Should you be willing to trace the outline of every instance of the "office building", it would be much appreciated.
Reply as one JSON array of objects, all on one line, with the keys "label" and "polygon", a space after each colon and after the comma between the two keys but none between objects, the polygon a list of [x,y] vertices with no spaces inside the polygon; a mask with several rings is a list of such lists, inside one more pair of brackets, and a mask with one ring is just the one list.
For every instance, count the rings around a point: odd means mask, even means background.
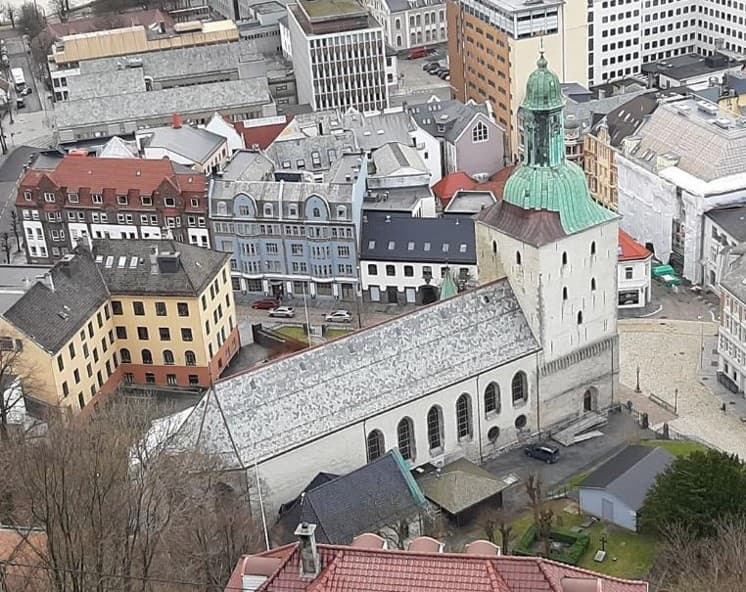
[{"label": "office building", "polygon": [[286,28],[281,27],[281,34],[285,36],[283,47],[286,56],[293,60],[299,103],[310,105],[313,110],[342,109],[353,107],[361,111],[376,111],[389,106],[389,86],[396,82],[393,70],[395,58],[386,54],[386,39],[381,25],[355,0],[301,0],[296,4],[288,5],[288,19]]},{"label": "office building", "polygon": [[446,15],[446,5],[444,0],[363,0],[366,6],[373,16],[383,27],[387,43],[397,51],[409,50],[439,43],[443,43],[447,41]]}]

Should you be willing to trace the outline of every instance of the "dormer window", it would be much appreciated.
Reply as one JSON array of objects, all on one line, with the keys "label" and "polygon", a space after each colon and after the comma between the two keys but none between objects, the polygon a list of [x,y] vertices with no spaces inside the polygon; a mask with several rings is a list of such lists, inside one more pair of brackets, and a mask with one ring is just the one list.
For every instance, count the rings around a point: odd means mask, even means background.
[{"label": "dormer window", "polygon": [[55,201],[55,194],[51,192],[45,192],[44,195],[44,201],[50,203],[54,203]]},{"label": "dormer window", "polygon": [[298,216],[298,208],[296,204],[291,204],[288,206],[289,212],[289,216],[295,218],[299,217]]},{"label": "dormer window", "polygon": [[31,201],[32,199],[32,192],[30,191],[24,191],[24,199],[27,201]]},{"label": "dormer window", "polygon": [[264,218],[265,217],[272,217],[273,215],[273,208],[272,204],[264,204],[263,209]]},{"label": "dormer window", "polygon": [[318,207],[314,207],[312,211],[312,214],[314,218],[319,218],[320,216],[320,211]]},{"label": "dormer window", "polygon": [[78,203],[79,201],[79,195],[76,193],[68,193],[67,198],[68,196],[68,202],[71,203]]},{"label": "dormer window", "polygon": [[92,203],[97,204],[102,204],[103,200],[101,194],[92,194],[91,197]]},{"label": "dormer window", "polygon": [[449,243],[443,243],[442,246],[442,250],[444,253],[448,253],[449,251]]},{"label": "dormer window", "polygon": [[395,241],[389,241],[388,244],[388,250],[394,250],[395,246]]},{"label": "dormer window", "polygon": [[128,197],[125,195],[118,195],[117,198],[117,204],[120,205],[128,205]]},{"label": "dormer window", "polygon": [[141,204],[144,206],[152,206],[152,196],[141,196]]},{"label": "dormer window", "polygon": [[175,198],[171,197],[168,197],[164,198],[164,205],[167,207],[175,207],[176,203]]},{"label": "dormer window", "polygon": [[338,206],[337,209],[337,216],[339,219],[343,219],[347,217],[346,216],[347,211],[345,206]]}]

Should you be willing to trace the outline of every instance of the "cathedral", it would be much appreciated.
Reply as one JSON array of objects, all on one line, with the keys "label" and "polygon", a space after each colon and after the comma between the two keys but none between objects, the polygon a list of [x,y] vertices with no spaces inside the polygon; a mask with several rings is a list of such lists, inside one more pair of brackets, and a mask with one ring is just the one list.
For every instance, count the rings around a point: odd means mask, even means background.
[{"label": "cathedral", "polygon": [[618,399],[617,275],[617,216],[591,200],[583,171],[564,157],[563,99],[559,81],[542,55],[529,79],[522,108],[525,138],[523,163],[506,184],[504,199],[479,214],[476,225],[477,258],[482,285],[374,326],[217,382],[192,410],[181,415],[169,441],[180,449],[194,449],[220,456],[229,468],[246,471],[249,482],[260,476],[265,507],[274,508],[297,496],[319,471],[340,474],[356,469],[395,446],[412,468],[446,464],[463,457],[479,463],[530,438],[555,430],[589,413],[602,413]]}]

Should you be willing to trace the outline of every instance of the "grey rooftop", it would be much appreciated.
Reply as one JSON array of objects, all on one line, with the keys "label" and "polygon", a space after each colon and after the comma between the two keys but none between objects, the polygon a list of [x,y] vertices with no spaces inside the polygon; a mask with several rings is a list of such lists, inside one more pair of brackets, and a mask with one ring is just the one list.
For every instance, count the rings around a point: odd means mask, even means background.
[{"label": "grey rooftop", "polygon": [[220,111],[254,105],[268,104],[272,102],[266,78],[256,78],[245,80],[237,80],[143,92],[123,94],[118,96],[102,97],[56,103],[55,112],[58,128],[64,129],[88,126],[98,126],[109,123],[132,121],[146,121],[151,118],[170,117],[174,113],[178,113],[187,118],[190,114]]},{"label": "grey rooftop", "polygon": [[419,126],[435,137],[442,137],[453,143],[478,113],[489,115],[488,107],[484,104],[478,104],[472,101],[462,103],[456,100],[447,100],[443,101],[433,101],[417,104],[407,105],[408,112],[416,121]]},{"label": "grey rooftop", "polygon": [[26,291],[37,281],[43,279],[44,274],[48,272],[51,266],[39,265],[0,265],[0,314],[4,313],[7,309],[23,296]]},{"label": "grey rooftop", "polygon": [[724,207],[713,209],[706,212],[705,215],[726,232],[734,239],[739,242],[746,242],[746,205],[737,205],[739,206]]},{"label": "grey rooftop", "polygon": [[[331,203],[350,203],[352,199],[352,193],[349,186],[321,183],[286,182],[282,181],[242,181],[220,180],[215,179],[211,184],[210,195],[210,206],[212,215],[218,215],[216,202],[222,200],[232,200],[239,195],[247,195],[259,203],[264,202],[294,202],[301,203],[313,195],[321,196]],[[228,215],[232,215],[231,208]]]},{"label": "grey rooftop", "polygon": [[337,430],[343,429],[439,390],[462,379],[503,365],[538,351],[539,346],[508,281],[504,278],[340,339],[294,354],[217,383],[208,392],[171,441],[171,445],[181,449],[196,449],[222,457],[229,465],[246,467],[281,454]]},{"label": "grey rooftop", "polygon": [[114,96],[127,93],[142,92],[146,90],[145,80],[141,69],[128,69],[124,70],[104,71],[91,74],[83,74],[76,76],[69,76],[67,80],[70,100],[77,100],[101,97]]},{"label": "grey rooftop", "polygon": [[452,216],[437,218],[419,218],[407,216],[385,215],[378,213],[369,213],[364,216],[362,227],[361,250],[361,260],[449,263],[460,264],[476,264],[476,250],[474,222],[471,218]]},{"label": "grey rooftop", "polygon": [[225,143],[225,138],[202,128],[198,128],[186,125],[180,127],[166,126],[141,130],[136,135],[144,137],[142,143],[143,148],[161,148],[182,156],[196,163],[203,164]]}]

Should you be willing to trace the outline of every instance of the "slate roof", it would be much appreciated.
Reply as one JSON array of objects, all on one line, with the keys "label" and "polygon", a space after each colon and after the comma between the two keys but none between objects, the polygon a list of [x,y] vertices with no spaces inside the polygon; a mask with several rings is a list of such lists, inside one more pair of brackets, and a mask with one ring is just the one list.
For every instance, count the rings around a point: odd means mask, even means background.
[{"label": "slate roof", "polygon": [[268,104],[272,102],[266,78],[253,78],[245,80],[235,80],[125,94],[115,96],[66,101],[55,103],[55,113],[58,129],[66,129],[84,126],[99,126],[104,123],[135,121],[146,121],[151,118],[169,117],[174,113],[179,113],[186,119],[193,113],[208,113],[247,106]]},{"label": "slate roof", "polygon": [[[660,105],[639,129],[636,135],[640,141],[632,156],[637,163],[651,170],[655,169],[657,157],[665,155],[678,159],[677,168],[703,181],[712,181],[746,171],[746,127],[737,123],[738,118],[721,110],[716,116],[700,110],[700,104],[696,101],[690,99]],[[730,129],[724,129],[712,123],[716,117],[731,124]],[[690,109],[684,116],[680,111],[682,106]]]},{"label": "slate roof", "polygon": [[426,306],[386,322],[325,344],[302,351],[216,383],[206,394],[172,441],[177,448],[195,448],[221,457],[232,466],[243,466],[279,455],[292,448],[437,391],[456,380],[483,372],[539,351],[540,347],[507,280],[502,279],[463,293],[453,298]]},{"label": "slate roof", "polygon": [[[216,180],[211,183],[210,204],[212,215],[217,215],[217,209],[216,200],[231,200],[239,194],[247,194],[258,202],[268,201],[279,202],[281,198],[283,202],[303,202],[312,195],[318,195],[333,203],[350,203],[353,197],[349,186],[333,184],[317,183],[285,183],[278,181],[242,181]],[[229,207],[228,215],[232,215],[232,211]]]},{"label": "slate roof", "polygon": [[[187,47],[140,53],[124,56],[103,58],[81,62],[80,67],[82,75],[110,72],[122,73],[128,70],[139,72],[141,76],[150,76],[156,81],[172,78],[187,78],[204,74],[237,71],[241,56],[249,56],[257,53],[255,44],[249,40],[239,42],[221,43],[192,47]],[[121,68],[120,66],[131,60],[140,60],[143,67],[133,68]]]},{"label": "slate roof", "polygon": [[354,537],[364,533],[377,531],[382,527],[400,519],[413,518],[417,511],[426,507],[425,498],[398,451],[394,449],[354,471],[321,484],[307,487],[304,492],[280,517],[277,526],[283,544],[296,540],[294,532],[299,523],[305,522],[317,524],[316,537],[318,543],[350,544]]},{"label": "slate roof", "polygon": [[534,210],[524,209],[505,201],[499,201],[490,207],[482,211],[476,216],[476,220],[501,231],[512,237],[535,246],[541,246],[568,236],[562,226],[559,213],[545,210]]},{"label": "slate roof", "polygon": [[144,137],[142,143],[143,148],[161,148],[182,156],[193,162],[202,164],[207,162],[212,155],[226,142],[225,138],[202,128],[198,128],[186,125],[180,127],[166,126],[141,130],[137,132],[138,137]]},{"label": "slate roof", "polygon": [[[111,294],[127,294],[132,295],[143,294],[182,295],[195,296],[202,292],[230,257],[230,253],[224,253],[172,240],[149,240],[93,239],[93,252],[98,262],[98,267]],[[160,273],[152,253],[155,247],[160,253],[173,252],[180,252],[180,263],[178,271],[174,273]],[[106,260],[113,257],[113,264],[109,267]],[[122,257],[126,261],[121,264]]]},{"label": "slate roof", "polygon": [[128,93],[146,91],[145,80],[141,69],[127,69],[107,71],[68,77],[67,82],[69,93],[69,100],[77,100],[118,95]]},{"label": "slate roof", "polygon": [[623,139],[634,134],[643,122],[645,117],[651,114],[658,106],[658,101],[656,97],[656,93],[645,93],[628,101],[607,113],[605,120],[611,145],[615,147],[619,147]]},{"label": "slate roof", "polygon": [[59,351],[90,317],[109,297],[109,291],[90,253],[86,249],[76,248],[75,255],[66,260],[61,260],[49,271],[54,287],[53,291],[46,282],[38,281],[3,314],[6,319],[45,350],[52,353]]},{"label": "slate roof", "polygon": [[[584,580],[582,589],[608,592],[648,592],[648,583],[641,581],[625,580],[537,557],[485,556],[454,553],[431,553],[336,546],[322,544],[318,546],[322,569],[315,579],[301,578],[299,545],[297,543],[252,556],[248,559],[271,558],[272,571],[265,572],[268,579],[257,588],[257,592],[426,592],[564,592],[563,579]],[[240,559],[229,581],[231,589],[240,589],[244,573],[243,568],[256,565],[245,558]]]},{"label": "slate roof", "polygon": [[652,257],[652,253],[639,243],[627,233],[620,228],[618,233],[619,251],[618,260],[623,261],[644,260]]},{"label": "slate roof", "polygon": [[[441,137],[453,143],[478,113],[489,116],[489,110],[486,104],[480,104],[470,101],[465,104],[455,100],[447,100],[445,101],[432,101],[424,103],[408,105],[407,110],[420,127],[435,137]],[[439,131],[438,125],[442,126],[443,131]]]},{"label": "slate roof", "polygon": [[583,130],[589,129],[603,116],[618,110],[622,110],[626,114],[625,107],[630,106],[630,112],[634,114],[634,101],[640,96],[645,96],[645,94],[650,92],[641,85],[639,88],[625,92],[625,93],[597,99],[593,99],[583,102],[567,101],[565,108],[565,126],[567,127],[572,121],[581,126]]},{"label": "slate roof", "polygon": [[0,315],[24,295],[27,289],[39,279],[43,278],[44,274],[51,269],[51,266],[45,265],[26,265],[0,264]]},{"label": "slate roof", "polygon": [[616,497],[631,509],[635,511],[642,507],[646,494],[655,482],[657,476],[665,471],[674,461],[675,457],[663,448],[640,446],[628,446],[606,462],[589,475],[580,486],[581,488],[596,489],[604,489]]},{"label": "slate roof", "polygon": [[[272,143],[265,153],[275,164],[278,171],[285,170],[304,170],[318,172],[328,170],[336,159],[344,153],[352,151],[355,145],[354,135],[349,130],[340,134],[305,137],[296,137],[285,139],[281,136]],[[314,154],[318,154],[318,165],[314,164]],[[303,167],[299,166],[299,160],[303,161]]]},{"label": "slate roof", "polygon": [[229,162],[228,162],[223,169],[222,179],[226,181],[258,181],[273,178],[272,174],[275,169],[274,163],[261,152],[257,152],[242,150],[234,152]]},{"label": "slate roof", "polygon": [[453,216],[437,218],[421,218],[405,216],[385,216],[379,213],[368,213],[364,218],[362,225],[361,252],[360,260],[379,261],[432,262],[437,263],[476,264],[476,243],[473,219]]},{"label": "slate roof", "polygon": [[704,214],[737,241],[742,242],[746,241],[746,205],[737,205],[739,206],[717,208],[708,211]]},{"label": "slate roof", "polygon": [[741,244],[735,247],[729,247],[724,250],[724,256],[726,263],[720,281],[720,285],[743,302],[746,302],[746,244]]}]

